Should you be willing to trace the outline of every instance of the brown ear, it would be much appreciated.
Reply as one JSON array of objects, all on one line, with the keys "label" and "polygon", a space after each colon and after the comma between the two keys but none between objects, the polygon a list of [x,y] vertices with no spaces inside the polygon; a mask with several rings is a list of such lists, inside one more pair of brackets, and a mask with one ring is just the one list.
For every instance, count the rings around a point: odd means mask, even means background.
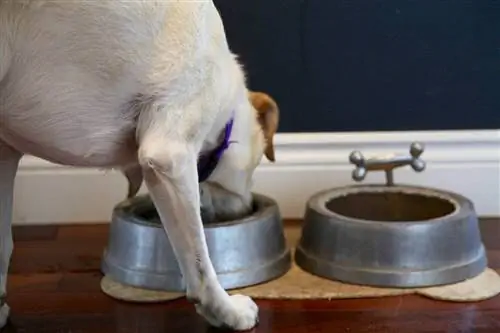
[{"label": "brown ear", "polygon": [[277,130],[279,121],[279,110],[276,102],[271,97],[264,93],[249,91],[249,98],[252,104],[257,111],[258,116],[258,120],[262,128],[266,142],[266,148],[264,154],[268,160],[274,162],[275,160],[275,156],[273,138]]}]

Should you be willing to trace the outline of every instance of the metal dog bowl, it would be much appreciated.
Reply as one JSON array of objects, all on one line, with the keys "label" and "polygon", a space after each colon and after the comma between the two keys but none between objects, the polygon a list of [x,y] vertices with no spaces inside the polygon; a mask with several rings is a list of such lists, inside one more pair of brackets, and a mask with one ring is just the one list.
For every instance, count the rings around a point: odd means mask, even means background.
[{"label": "metal dog bowl", "polygon": [[[291,255],[286,245],[281,217],[277,204],[273,199],[254,193],[254,214],[241,220],[219,223],[212,223],[205,225],[205,231],[209,254],[220,282],[225,289],[241,288],[271,280],[285,274],[291,267]],[[148,289],[172,291],[185,291],[185,283],[172,248],[149,195],[143,195],[124,201],[116,206],[113,213],[108,244],[101,264],[103,273],[123,284]]]},{"label": "metal dog bowl", "polygon": [[304,270],[321,277],[355,284],[388,287],[422,287],[456,283],[477,276],[487,267],[487,260],[482,242],[477,219],[472,202],[460,195],[435,189],[414,186],[394,185],[392,172],[394,168],[410,164],[415,171],[424,171],[425,163],[419,158],[423,151],[422,145],[413,143],[410,150],[411,156],[392,156],[388,158],[376,158],[365,160],[360,152],[352,152],[350,161],[357,166],[352,175],[354,180],[361,181],[369,170],[385,170],[387,178],[387,185],[357,185],[323,191],[311,197],[307,204],[302,234],[295,256],[296,263]]}]

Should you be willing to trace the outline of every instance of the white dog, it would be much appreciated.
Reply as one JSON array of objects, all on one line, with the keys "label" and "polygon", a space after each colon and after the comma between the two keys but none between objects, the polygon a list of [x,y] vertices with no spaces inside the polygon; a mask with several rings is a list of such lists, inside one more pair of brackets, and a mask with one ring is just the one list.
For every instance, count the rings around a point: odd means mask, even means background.
[{"label": "white dog", "polygon": [[[23,154],[30,154],[60,164],[85,167],[114,168],[122,170],[130,181],[129,196],[136,194],[143,178],[169,237],[187,285],[186,295],[195,302],[197,311],[213,325],[245,330],[254,327],[258,320],[258,308],[250,298],[240,295],[229,296],[219,283],[208,254],[200,213],[199,182],[208,178],[215,186],[206,188],[221,217],[230,218],[247,214],[251,206],[251,178],[264,153],[272,162],[274,158],[272,139],[278,124],[278,110],[274,101],[265,94],[251,92],[247,89],[243,70],[228,47],[221,19],[212,1],[102,0],[98,1],[2,0],[0,4],[0,278],[0,292],[5,300],[8,267],[13,245],[11,232],[12,192],[18,163]],[[0,312],[0,325],[4,325],[10,309],[2,300]],[[216,205],[220,193],[232,199]]]}]

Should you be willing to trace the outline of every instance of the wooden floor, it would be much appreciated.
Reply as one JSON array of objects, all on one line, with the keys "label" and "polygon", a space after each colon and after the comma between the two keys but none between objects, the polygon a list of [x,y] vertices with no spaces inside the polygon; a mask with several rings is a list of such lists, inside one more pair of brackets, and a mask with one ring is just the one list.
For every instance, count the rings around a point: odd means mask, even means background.
[{"label": "wooden floor", "polygon": [[[102,293],[99,288],[100,274],[99,268],[101,253],[107,239],[107,225],[96,226],[46,227],[15,227],[15,246],[8,286],[8,301],[12,309],[11,321],[3,332],[50,333],[88,333],[92,332],[107,333],[115,332],[124,333],[195,333],[216,331],[209,328],[185,300],[159,305],[134,305],[113,300]],[[418,296],[404,296],[374,299],[326,301],[258,301],[260,308],[260,324],[252,332],[320,333],[346,332],[351,333],[377,332],[384,333],[445,332],[483,332],[500,333],[500,297],[478,303],[462,304],[434,301]],[[484,220],[481,225],[491,267],[500,268],[500,220]]]}]

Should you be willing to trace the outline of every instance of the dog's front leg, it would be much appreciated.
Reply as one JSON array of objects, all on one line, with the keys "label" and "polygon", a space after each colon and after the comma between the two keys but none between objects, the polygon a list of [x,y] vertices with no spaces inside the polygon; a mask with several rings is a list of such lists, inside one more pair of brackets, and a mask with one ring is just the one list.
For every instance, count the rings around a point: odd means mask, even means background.
[{"label": "dog's front leg", "polygon": [[11,226],[13,198],[14,182],[21,154],[15,151],[1,141],[0,142],[0,328],[5,325],[9,315],[9,306],[5,303],[8,272],[11,256],[13,249],[13,243]]},{"label": "dog's front leg", "polygon": [[197,152],[195,146],[180,139],[174,138],[166,138],[164,133],[147,133],[140,142],[139,155],[139,160],[143,169],[145,182],[168,236],[186,283],[186,293],[188,298],[195,302],[197,311],[211,324],[218,327],[227,327],[237,330],[246,330],[254,327],[258,319],[258,309],[255,303],[248,297],[240,295],[229,296],[219,283],[209,256],[202,222],[200,214],[200,197],[197,172]]}]

